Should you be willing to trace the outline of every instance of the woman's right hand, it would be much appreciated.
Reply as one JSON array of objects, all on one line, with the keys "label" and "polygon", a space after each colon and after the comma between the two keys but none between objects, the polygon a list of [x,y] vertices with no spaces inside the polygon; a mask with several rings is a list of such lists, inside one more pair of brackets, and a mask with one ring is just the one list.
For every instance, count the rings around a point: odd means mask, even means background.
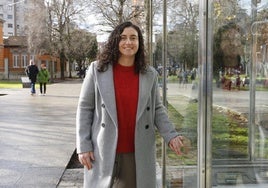
[{"label": "woman's right hand", "polygon": [[92,165],[92,161],[93,161],[95,160],[93,152],[86,152],[84,153],[80,153],[78,154],[78,158],[81,164],[83,165],[89,170],[93,167]]}]

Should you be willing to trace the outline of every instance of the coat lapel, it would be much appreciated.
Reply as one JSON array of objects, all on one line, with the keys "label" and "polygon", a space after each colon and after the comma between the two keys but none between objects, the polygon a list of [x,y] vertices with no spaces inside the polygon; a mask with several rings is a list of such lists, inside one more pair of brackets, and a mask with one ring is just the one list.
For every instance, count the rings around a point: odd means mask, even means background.
[{"label": "coat lapel", "polygon": [[140,72],[139,83],[139,95],[138,106],[136,120],[137,123],[139,119],[144,111],[144,110],[146,107],[148,99],[149,98],[151,94],[151,90],[154,83],[154,75],[151,69],[148,69],[148,72],[144,74],[141,74]]},{"label": "coat lapel", "polygon": [[[106,72],[97,72],[96,75],[97,80],[97,84],[99,88],[99,91],[104,103],[108,113],[116,126],[118,125],[116,106],[115,91],[114,91],[113,70],[111,65],[110,64]],[[154,83],[154,74],[152,70],[148,68],[148,72],[144,74],[140,73],[139,78],[139,94],[138,105],[137,109],[136,122],[138,122],[138,121],[145,109],[147,104],[148,98],[150,97],[152,88]]]},{"label": "coat lapel", "polygon": [[97,80],[97,84],[99,88],[99,91],[104,103],[106,109],[115,125],[117,126],[118,125],[116,109],[115,94],[114,87],[113,74],[113,70],[111,65],[110,64],[106,72],[98,72],[98,70],[96,75]]}]

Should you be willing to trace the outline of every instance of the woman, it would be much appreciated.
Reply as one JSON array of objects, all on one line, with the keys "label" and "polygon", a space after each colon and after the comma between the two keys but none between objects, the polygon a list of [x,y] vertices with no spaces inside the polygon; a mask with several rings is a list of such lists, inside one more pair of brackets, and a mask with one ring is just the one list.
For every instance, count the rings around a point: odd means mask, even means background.
[{"label": "woman", "polygon": [[41,65],[41,68],[37,75],[37,79],[40,85],[40,95],[46,95],[46,84],[48,83],[50,76],[48,70],[47,71],[46,66],[43,62]]},{"label": "woman", "polygon": [[172,124],[169,122],[166,110],[162,104],[159,94],[157,76],[157,72],[151,67],[146,64],[145,59],[144,44],[142,34],[139,28],[130,22],[124,22],[115,28],[113,32],[109,35],[108,41],[103,50],[99,55],[97,61],[92,63],[89,68],[82,87],[77,112],[77,151],[80,163],[85,166],[84,177],[84,187],[88,188],[94,187],[109,188],[107,187],[122,188],[156,188],[155,129],[156,127],[163,138],[178,155],[182,154],[180,148],[183,146],[182,139],[175,130]]}]

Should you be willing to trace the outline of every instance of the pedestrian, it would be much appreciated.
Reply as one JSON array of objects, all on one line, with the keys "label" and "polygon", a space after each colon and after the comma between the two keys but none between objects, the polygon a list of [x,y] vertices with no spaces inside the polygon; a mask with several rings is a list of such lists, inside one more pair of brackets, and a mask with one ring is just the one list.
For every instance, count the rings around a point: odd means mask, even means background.
[{"label": "pedestrian", "polygon": [[32,60],[30,60],[30,62],[25,71],[31,82],[31,95],[35,95],[36,94],[35,85],[37,79],[37,75],[39,71],[39,70],[34,61]]},{"label": "pedestrian", "polygon": [[84,188],[90,188],[94,187],[109,188],[156,188],[156,164],[155,131],[158,130],[170,148],[179,155],[182,155],[183,140],[183,136],[179,136],[172,124],[168,119],[167,110],[162,104],[158,86],[157,76],[158,72],[145,62],[145,55],[143,38],[140,28],[130,22],[124,22],[116,27],[111,33],[103,50],[98,56],[97,61],[90,64],[84,81],[82,86],[78,104],[76,121],[77,131],[77,151],[79,160],[84,166]]},{"label": "pedestrian", "polygon": [[183,71],[182,76],[182,81],[183,87],[187,88],[188,80],[188,75],[186,71]]},{"label": "pedestrian", "polygon": [[45,96],[46,94],[46,86],[49,81],[50,77],[50,75],[47,69],[46,70],[46,66],[43,62],[41,65],[41,68],[37,76],[37,79],[40,85],[40,95],[41,95]]}]

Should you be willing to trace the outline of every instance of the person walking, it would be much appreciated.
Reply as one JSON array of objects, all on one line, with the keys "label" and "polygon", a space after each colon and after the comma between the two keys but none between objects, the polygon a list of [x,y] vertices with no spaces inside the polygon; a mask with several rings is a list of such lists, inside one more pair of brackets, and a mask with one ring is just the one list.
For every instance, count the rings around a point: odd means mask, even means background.
[{"label": "person walking", "polygon": [[31,82],[31,95],[35,95],[36,93],[35,84],[37,79],[37,75],[39,71],[39,70],[34,61],[32,60],[30,60],[30,62],[26,69],[26,73],[29,78]]},{"label": "person walking", "polygon": [[178,155],[182,154],[183,141],[184,137],[179,135],[170,121],[169,121],[166,108],[162,104],[158,86],[158,75],[157,71],[146,63],[143,37],[140,28],[130,22],[124,22],[116,27],[111,33],[103,50],[98,56],[96,61],[90,64],[82,86],[77,109],[76,122],[77,127],[76,132],[77,152],[80,163],[84,165],[84,188],[100,187],[103,188],[156,188],[156,157],[155,134],[156,128],[168,145]]},{"label": "person walking", "polygon": [[47,69],[46,70],[46,66],[43,62],[41,65],[41,68],[37,76],[37,79],[40,85],[40,95],[41,95],[45,96],[46,94],[46,85],[48,82],[50,78],[50,75]]}]

